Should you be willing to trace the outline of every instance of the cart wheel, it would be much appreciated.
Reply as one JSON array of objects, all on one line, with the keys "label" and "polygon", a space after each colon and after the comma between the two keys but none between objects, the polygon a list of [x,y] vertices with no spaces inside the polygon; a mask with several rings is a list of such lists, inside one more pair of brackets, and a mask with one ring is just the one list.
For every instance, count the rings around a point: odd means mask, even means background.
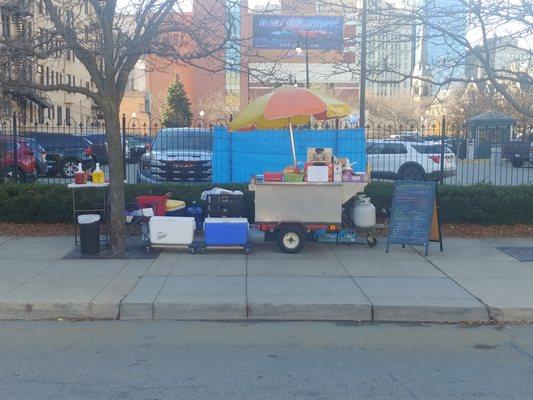
[{"label": "cart wheel", "polygon": [[195,254],[196,252],[196,248],[193,246],[189,246],[189,250],[190,254]]},{"label": "cart wheel", "polygon": [[290,254],[295,254],[301,251],[305,245],[306,237],[305,232],[299,227],[286,227],[288,228],[283,228],[278,231],[277,240],[278,247],[284,252]]},{"label": "cart wheel", "polygon": [[245,255],[249,255],[251,253],[251,249],[249,248],[245,248],[244,251]]},{"label": "cart wheel", "polygon": [[377,244],[377,239],[373,236],[368,236],[367,239],[367,245],[371,248],[375,247]]},{"label": "cart wheel", "polygon": [[206,247],[205,246],[201,246],[197,249],[198,253],[203,254],[205,254],[206,250]]}]

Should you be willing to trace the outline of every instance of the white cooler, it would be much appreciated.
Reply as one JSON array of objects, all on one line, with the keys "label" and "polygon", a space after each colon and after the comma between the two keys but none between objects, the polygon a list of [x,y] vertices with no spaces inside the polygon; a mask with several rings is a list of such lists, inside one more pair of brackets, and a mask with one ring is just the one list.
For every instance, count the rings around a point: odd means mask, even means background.
[{"label": "white cooler", "polygon": [[177,217],[155,216],[150,218],[149,224],[150,234],[150,240],[152,245],[191,245],[194,239],[195,221],[194,217]]}]

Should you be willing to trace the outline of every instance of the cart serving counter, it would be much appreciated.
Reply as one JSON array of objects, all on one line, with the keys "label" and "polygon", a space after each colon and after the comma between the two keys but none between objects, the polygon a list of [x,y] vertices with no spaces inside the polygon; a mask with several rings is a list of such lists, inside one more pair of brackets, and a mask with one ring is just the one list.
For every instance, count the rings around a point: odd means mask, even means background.
[{"label": "cart serving counter", "polygon": [[[367,181],[339,182],[286,182],[258,181],[253,178],[249,185],[249,190],[255,192],[255,219],[258,229],[273,234],[281,250],[287,253],[298,253],[304,246],[307,234],[319,231],[338,233],[344,228],[356,229],[347,217],[350,213],[345,211],[343,219],[343,208],[350,207],[356,194],[364,192]],[[372,229],[364,229],[368,245],[373,246],[377,243]]]}]

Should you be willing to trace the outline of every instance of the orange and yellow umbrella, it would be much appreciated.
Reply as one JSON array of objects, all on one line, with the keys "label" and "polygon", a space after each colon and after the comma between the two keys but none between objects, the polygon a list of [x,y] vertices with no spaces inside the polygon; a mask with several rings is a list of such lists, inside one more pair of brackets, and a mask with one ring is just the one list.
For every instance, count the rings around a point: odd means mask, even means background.
[{"label": "orange and yellow umbrella", "polygon": [[318,120],[323,120],[344,117],[350,114],[350,106],[346,103],[320,92],[310,89],[287,86],[277,89],[256,99],[247,105],[245,109],[240,112],[230,124],[230,130],[239,130],[283,128],[288,127],[290,131],[293,159],[296,165],[294,139],[292,126],[308,124],[312,117]]}]

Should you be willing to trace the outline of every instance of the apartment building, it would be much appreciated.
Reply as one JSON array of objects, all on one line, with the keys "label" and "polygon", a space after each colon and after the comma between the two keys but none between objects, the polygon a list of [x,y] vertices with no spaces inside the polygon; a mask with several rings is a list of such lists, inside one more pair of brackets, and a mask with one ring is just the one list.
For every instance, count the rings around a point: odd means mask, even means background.
[{"label": "apartment building", "polygon": [[517,39],[511,36],[505,36],[501,37],[495,37],[487,39],[486,48],[480,45],[475,47],[473,51],[466,51],[465,70],[465,77],[468,79],[477,79],[486,77],[486,71],[473,52],[480,52],[483,54],[488,54],[487,60],[493,70],[502,72],[507,71],[514,73],[523,72],[530,75],[533,70],[533,63],[530,52],[528,49],[522,47]]},{"label": "apartment building", "polygon": [[[57,52],[45,60],[40,60],[27,56],[21,52],[5,52],[11,56],[7,59],[0,60],[3,70],[9,72],[11,80],[21,82],[20,86],[2,89],[2,94],[4,106],[2,110],[4,115],[16,112],[24,124],[47,124],[51,126],[69,126],[92,123],[95,112],[92,100],[83,95],[69,91],[38,91],[24,86],[24,82],[43,86],[61,84],[91,88],[91,79],[89,73],[69,49]],[[0,10],[2,27],[1,34],[9,47],[15,48],[20,43],[45,37],[47,31],[52,25],[45,6],[42,0],[0,0]],[[89,0],[67,1],[57,0],[57,12],[67,23],[88,24],[93,11]]]}]

